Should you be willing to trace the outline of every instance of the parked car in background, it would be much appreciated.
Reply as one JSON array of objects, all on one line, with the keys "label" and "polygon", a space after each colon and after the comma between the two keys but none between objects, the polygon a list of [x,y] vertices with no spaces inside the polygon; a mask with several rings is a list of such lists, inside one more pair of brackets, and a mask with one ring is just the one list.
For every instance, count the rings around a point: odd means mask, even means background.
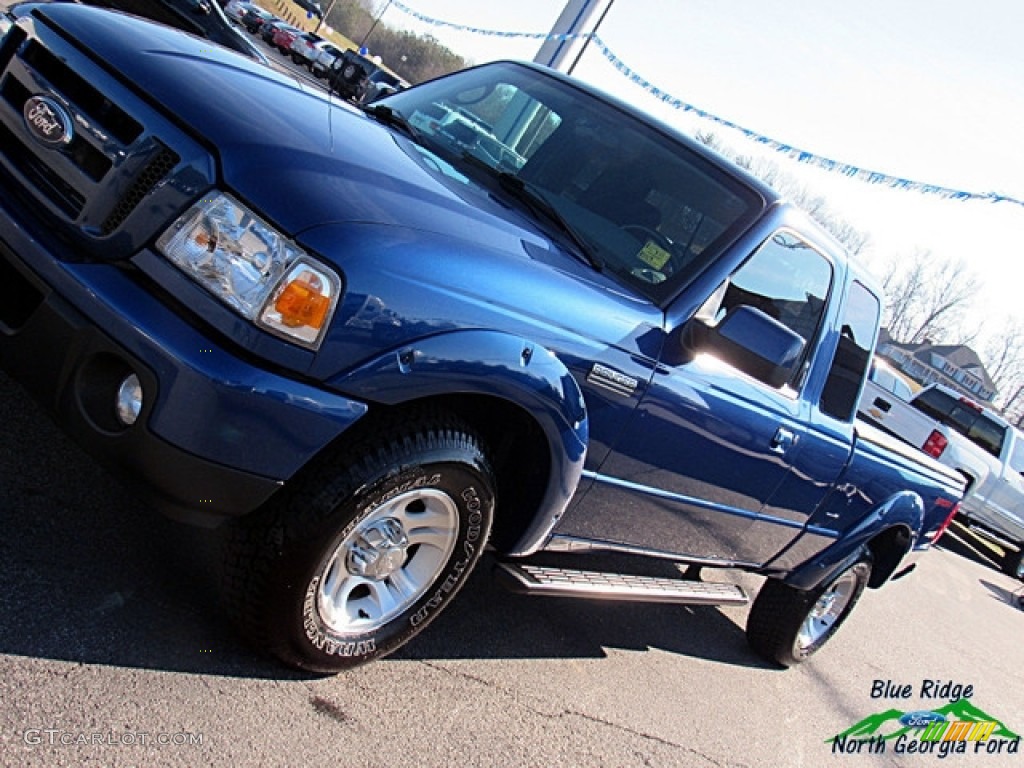
[{"label": "parked car in background", "polygon": [[276,17],[275,19],[266,21],[261,25],[259,33],[262,39],[269,45],[273,46],[273,37],[278,28],[285,26],[291,26],[284,20]]},{"label": "parked car in background", "polygon": [[241,24],[246,9],[252,5],[242,0],[229,0],[223,7],[223,11],[228,18]]},{"label": "parked car in background", "polygon": [[359,103],[366,104],[409,87],[409,83],[396,75],[383,69],[379,69],[370,74],[364,87],[363,92],[359,98]]},{"label": "parked car in background", "polygon": [[302,34],[301,30],[289,24],[285,23],[276,25],[272,38],[272,45],[277,48],[281,55],[290,56],[292,44],[297,37]]},{"label": "parked car in background", "polygon": [[378,59],[372,59],[362,55],[357,51],[351,49],[344,52],[341,58],[333,61],[328,77],[331,89],[336,92],[344,98],[357,103],[365,92],[371,75],[384,69]]},{"label": "parked car in background", "polygon": [[1021,575],[1024,543],[1024,442],[1020,433],[998,414],[980,405],[947,386],[935,384],[925,387],[905,401],[870,381],[866,385],[859,406],[861,414],[895,436],[933,456],[962,475],[968,483],[959,514],[966,524],[995,540],[1005,550],[1000,567],[1010,575]]},{"label": "parked car in background", "polygon": [[345,51],[329,42],[326,42],[319,50],[316,59],[311,63],[310,68],[311,72],[318,78],[324,77],[332,67],[335,61],[339,61]]},{"label": "parked car in background", "polygon": [[889,365],[882,359],[876,357],[873,361],[868,381],[883,391],[892,394],[906,402],[912,398],[915,392],[919,391],[922,387],[911,379]]},{"label": "parked car in background", "polygon": [[246,14],[242,22],[247,31],[252,34],[258,34],[264,24],[279,19],[268,11],[257,6],[253,6],[251,10]]},{"label": "parked car in background", "polygon": [[291,48],[291,56],[294,63],[311,69],[312,62],[316,59],[323,45],[328,43],[319,35],[313,32],[306,32],[299,35],[292,41]]},{"label": "parked car in background", "polygon": [[987,471],[969,485],[961,507],[961,517],[971,529],[994,539],[1004,550],[1001,566],[1004,572],[1018,578],[1024,577],[1024,433],[989,412],[984,417],[985,421],[997,422],[1001,440],[984,442]]}]

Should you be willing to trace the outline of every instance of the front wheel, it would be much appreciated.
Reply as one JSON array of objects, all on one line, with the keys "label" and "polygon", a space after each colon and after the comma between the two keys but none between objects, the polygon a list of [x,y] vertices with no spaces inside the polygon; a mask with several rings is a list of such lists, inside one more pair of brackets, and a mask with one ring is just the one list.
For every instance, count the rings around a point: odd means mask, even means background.
[{"label": "front wheel", "polygon": [[755,600],[748,617],[746,632],[748,641],[753,650],[766,659],[787,667],[804,661],[823,647],[839,628],[852,611],[868,582],[871,571],[870,551],[862,550],[830,582],[813,590],[801,591],[773,578],[765,582]]},{"label": "front wheel", "polygon": [[419,418],[379,431],[369,444],[323,461],[288,487],[253,520],[240,523],[229,533],[224,585],[228,606],[245,634],[289,664],[313,672],[332,673],[387,655],[413,638],[450,602],[480,557],[491,526],[495,483],[479,440],[471,430],[447,417]]}]

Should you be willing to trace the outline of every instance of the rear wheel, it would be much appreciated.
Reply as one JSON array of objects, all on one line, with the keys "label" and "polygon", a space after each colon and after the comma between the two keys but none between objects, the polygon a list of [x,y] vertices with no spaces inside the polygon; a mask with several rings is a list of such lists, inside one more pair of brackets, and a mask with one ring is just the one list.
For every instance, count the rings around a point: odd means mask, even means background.
[{"label": "rear wheel", "polygon": [[1005,574],[1018,579],[1024,579],[1024,544],[1022,544],[1020,549],[1014,551],[1006,547],[1004,556],[1002,560],[1002,569]]},{"label": "rear wheel", "polygon": [[224,586],[229,608],[245,634],[289,664],[310,671],[332,673],[364,663],[397,650],[416,635],[450,602],[480,557],[491,525],[495,484],[480,442],[473,432],[450,418],[420,417],[377,433],[369,444],[320,463],[281,492],[256,518],[238,524],[229,534]]},{"label": "rear wheel", "polygon": [[809,591],[801,591],[778,580],[770,579],[763,585],[751,609],[747,624],[748,643],[762,657],[785,666],[801,663],[815,653],[829,641],[852,611],[867,584],[871,571],[870,551],[862,550],[829,583]]}]

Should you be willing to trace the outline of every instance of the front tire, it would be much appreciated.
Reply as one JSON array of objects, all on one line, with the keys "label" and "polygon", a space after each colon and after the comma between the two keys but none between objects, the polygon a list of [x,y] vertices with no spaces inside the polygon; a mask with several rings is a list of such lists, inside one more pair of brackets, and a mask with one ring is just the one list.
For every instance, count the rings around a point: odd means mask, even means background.
[{"label": "front tire", "polygon": [[492,523],[495,482],[478,436],[451,417],[418,417],[376,432],[371,442],[320,462],[284,489],[253,520],[243,521],[229,532],[225,573],[225,590],[229,608],[244,634],[291,666],[320,673],[334,673],[392,653],[410,640],[441,612],[464,583],[482,553]]},{"label": "front tire", "polygon": [[823,647],[834,635],[852,611],[868,582],[871,571],[870,551],[864,550],[857,555],[829,582],[813,590],[802,591],[773,578],[766,581],[755,599],[748,618],[746,631],[749,644],[761,657],[787,667],[803,662]]}]

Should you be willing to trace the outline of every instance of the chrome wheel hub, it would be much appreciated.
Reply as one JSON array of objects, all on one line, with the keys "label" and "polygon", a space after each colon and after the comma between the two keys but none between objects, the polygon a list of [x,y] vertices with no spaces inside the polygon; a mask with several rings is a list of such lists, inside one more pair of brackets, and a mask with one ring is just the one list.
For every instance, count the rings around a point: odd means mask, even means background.
[{"label": "chrome wheel hub", "polygon": [[325,561],[318,575],[316,609],[322,623],[336,634],[361,634],[379,629],[414,604],[434,585],[454,551],[459,532],[459,509],[448,493],[432,488],[405,492],[383,502],[373,509],[337,545]]},{"label": "chrome wheel hub", "polygon": [[346,566],[350,574],[378,581],[393,575],[405,562],[409,541],[401,522],[393,518],[386,518],[366,528],[347,545]]},{"label": "chrome wheel hub", "polygon": [[807,615],[797,634],[795,645],[799,651],[805,652],[824,638],[841,617],[854,596],[858,582],[857,575],[851,570],[841,575],[818,599]]}]

